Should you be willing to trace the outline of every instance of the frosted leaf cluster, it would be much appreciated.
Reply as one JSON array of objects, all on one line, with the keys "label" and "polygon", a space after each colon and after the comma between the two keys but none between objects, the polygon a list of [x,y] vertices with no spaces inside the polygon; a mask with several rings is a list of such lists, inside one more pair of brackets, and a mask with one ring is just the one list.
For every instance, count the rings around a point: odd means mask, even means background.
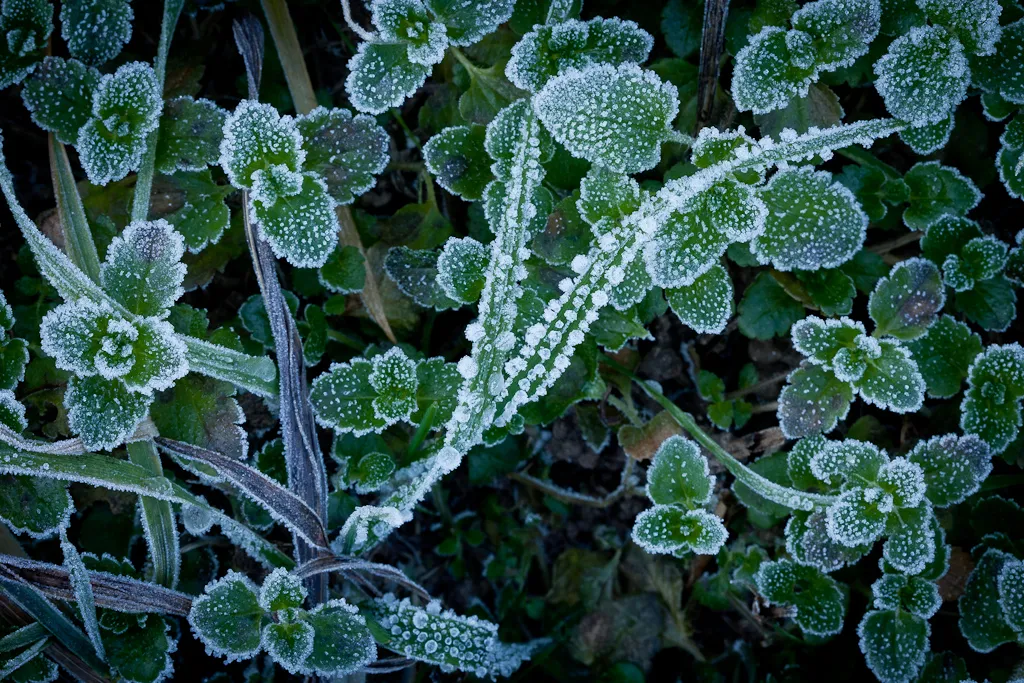
[{"label": "frosted leaf cluster", "polygon": [[[986,281],[1004,280],[1003,274],[1008,265],[1009,245],[991,235],[985,235],[975,221],[963,217],[947,215],[940,218],[931,225],[921,243],[922,255],[941,268],[943,282],[960,295],[986,286]],[[984,324],[985,328],[992,328],[990,324]],[[1005,320],[1005,325],[1009,324],[1010,320]]]},{"label": "frosted leaf cluster", "polygon": [[474,616],[464,617],[444,608],[435,600],[422,607],[413,605],[408,598],[399,600],[396,596],[389,594],[374,601],[370,608],[378,624],[389,634],[388,648],[413,659],[438,665],[443,672],[461,671],[492,680],[510,675],[537,650],[547,644],[545,640],[518,644],[503,643],[499,640],[497,625]]},{"label": "frosted leaf cluster", "polygon": [[705,509],[713,497],[714,478],[710,476],[707,459],[701,454],[698,445],[680,436],[673,436],[661,443],[648,470],[647,496],[655,505],[636,516],[632,536],[634,541],[648,552],[670,554],[681,557],[689,553],[716,555],[727,539],[728,534],[721,519]]},{"label": "frosted leaf cluster", "polygon": [[0,7],[0,89],[19,83],[35,69],[45,52],[49,37],[53,29],[53,7],[49,0],[6,0]]},{"label": "frosted leaf cluster", "polygon": [[170,307],[181,294],[185,268],[181,261],[184,250],[182,237],[165,220],[133,222],[111,243],[100,273],[101,283],[111,301],[82,299],[63,303],[44,317],[40,329],[43,351],[54,358],[57,367],[72,373],[65,399],[70,425],[89,449],[111,449],[130,436],[152,402],[154,392],[169,388],[188,371],[185,346],[165,319]]},{"label": "frosted leaf cluster", "polygon": [[917,163],[907,171],[904,178],[909,194],[909,205],[905,210],[903,216],[904,223],[911,229],[925,230],[945,215],[961,216],[966,214],[980,202],[982,195],[975,184],[955,168],[944,166],[935,161]]},{"label": "frosted leaf cluster", "polygon": [[132,22],[134,15],[130,0],[71,0],[62,3],[60,17],[63,38],[72,56],[88,64],[97,65],[104,63],[116,57],[132,36]]},{"label": "frosted leaf cluster", "polygon": [[350,72],[344,85],[354,107],[361,112],[376,114],[399,105],[422,85],[434,65],[442,61],[449,46],[472,45],[511,17],[514,4],[512,0],[485,0],[481,2],[466,2],[459,0],[373,0],[370,4],[372,21],[377,30],[371,39],[362,43],[348,64]]},{"label": "frosted leaf cluster", "polygon": [[991,345],[976,357],[969,370],[968,385],[961,407],[961,427],[967,434],[975,434],[986,442],[996,454],[1003,452],[1016,437],[1022,424],[1021,401],[1024,396],[1024,350],[1018,343],[1003,345]]},{"label": "frosted leaf cluster", "polygon": [[813,567],[797,564],[789,560],[783,559],[772,562],[762,562],[754,578],[757,591],[768,604],[774,604],[792,608],[792,618],[805,634],[817,636],[835,635],[841,631],[846,609],[846,597],[835,580]]}]

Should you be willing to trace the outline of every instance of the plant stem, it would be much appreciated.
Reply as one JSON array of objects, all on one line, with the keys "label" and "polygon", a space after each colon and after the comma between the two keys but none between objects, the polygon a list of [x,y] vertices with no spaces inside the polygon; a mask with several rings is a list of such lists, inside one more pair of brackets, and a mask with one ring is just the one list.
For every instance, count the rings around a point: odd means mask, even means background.
[{"label": "plant stem", "polygon": [[[152,582],[171,588],[177,584],[180,567],[180,556],[179,539],[173,511],[169,502],[148,497],[141,496],[142,520],[152,563]],[[155,476],[162,477],[163,471],[159,454],[152,440],[129,442],[126,447],[131,462]]]},{"label": "plant stem", "polygon": [[627,455],[626,460],[618,487],[603,497],[595,497],[562,488],[541,479],[519,472],[513,472],[508,475],[509,479],[524,484],[541,491],[546,495],[565,503],[600,509],[609,507],[626,495],[636,492],[631,481],[635,460]]}]

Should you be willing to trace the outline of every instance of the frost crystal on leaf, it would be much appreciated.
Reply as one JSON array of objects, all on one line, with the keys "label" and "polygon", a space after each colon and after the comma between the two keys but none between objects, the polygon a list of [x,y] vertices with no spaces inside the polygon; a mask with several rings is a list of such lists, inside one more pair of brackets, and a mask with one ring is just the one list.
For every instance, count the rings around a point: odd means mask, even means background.
[{"label": "frost crystal on leaf", "polygon": [[917,5],[925,12],[932,23],[942,26],[956,37],[969,52],[978,55],[990,55],[994,53],[1001,34],[999,19],[1002,9],[998,0],[973,0],[967,3],[960,0],[917,0]]},{"label": "frost crystal on leaf", "polygon": [[259,604],[264,611],[270,612],[284,609],[301,607],[305,600],[307,593],[300,580],[295,578],[286,569],[278,568],[265,578],[259,592]]},{"label": "frost crystal on leaf", "polygon": [[220,165],[227,174],[232,185],[241,188],[252,188],[256,171],[282,165],[294,172],[300,170],[305,158],[302,136],[294,120],[288,116],[281,116],[273,106],[244,99],[234,111],[228,115],[224,124],[223,137],[220,147]]},{"label": "frost crystal on leaf", "polygon": [[205,645],[209,654],[225,657],[227,662],[254,657],[261,650],[261,626],[264,619],[264,611],[259,602],[256,586],[243,575],[230,570],[224,577],[206,586],[203,594],[192,601],[188,621],[197,638]]},{"label": "frost crystal on leaf", "polygon": [[74,57],[92,65],[99,65],[116,57],[132,35],[132,21],[135,15],[129,0],[69,0],[62,3],[60,18],[63,38],[67,44],[69,50]]},{"label": "frost crystal on leaf", "polygon": [[814,567],[799,565],[787,559],[762,563],[754,578],[757,590],[768,603],[793,607],[792,617],[801,630],[810,635],[821,636],[833,635],[841,631],[846,609],[846,599],[837,582]]},{"label": "frost crystal on leaf", "polygon": [[857,628],[861,648],[869,668],[882,683],[901,683],[915,678],[919,669],[923,666],[929,647],[930,624],[920,616],[899,610],[877,610],[868,612]]},{"label": "frost crystal on leaf", "polygon": [[445,24],[450,41],[454,46],[467,46],[479,41],[485,36],[495,31],[499,25],[509,20],[514,8],[514,0],[424,0],[429,10]]},{"label": "frost crystal on leaf", "polygon": [[163,174],[172,174],[178,171],[203,171],[209,166],[218,163],[226,113],[210,100],[179,97],[166,101],[161,119],[156,154],[156,169]]},{"label": "frost crystal on leaf", "polygon": [[331,197],[339,204],[344,205],[352,203],[356,197],[372,189],[376,183],[375,176],[384,171],[389,159],[389,139],[387,133],[372,117],[361,114],[353,116],[347,109],[319,107],[295,120],[302,137],[305,154],[304,169],[317,174],[326,182]]},{"label": "frost crystal on leaf", "polygon": [[734,292],[731,278],[725,268],[721,264],[717,264],[688,286],[665,290],[665,296],[673,311],[682,322],[696,332],[703,334],[719,334],[724,330],[733,311]]},{"label": "frost crystal on leaf", "polygon": [[947,507],[961,502],[977,491],[992,469],[990,447],[973,433],[961,437],[949,434],[919,442],[907,456],[909,461],[918,465],[923,473],[927,497],[936,507]]},{"label": "frost crystal on leaf", "polygon": [[65,144],[74,144],[77,140],[79,131],[91,117],[93,94],[102,77],[98,71],[77,61],[51,57],[46,57],[25,84],[22,90],[22,99],[31,114],[34,123],[45,130],[53,132],[59,141]]},{"label": "frost crystal on leaf", "polygon": [[876,337],[892,336],[902,340],[911,340],[923,335],[935,321],[945,302],[945,292],[937,269],[928,259],[910,258],[895,265],[887,277],[879,280],[869,299],[868,310],[876,325]]},{"label": "frost crystal on leaf", "polygon": [[478,299],[484,286],[485,274],[489,261],[490,253],[486,247],[470,237],[460,238],[453,237],[446,242],[437,260],[437,283],[447,296],[456,301],[463,303],[473,303]]},{"label": "frost crystal on leaf", "polygon": [[164,318],[173,304],[183,293],[182,283],[187,269],[181,261],[184,251],[184,238],[164,220],[132,222],[110,245],[100,273],[102,287],[130,312],[138,316]]},{"label": "frost crystal on leaf", "polygon": [[47,0],[5,0],[0,7],[0,89],[19,83],[36,68],[37,63],[41,60],[46,49],[53,26],[53,5]]},{"label": "frost crystal on leaf", "polygon": [[996,46],[994,54],[977,58],[972,63],[972,75],[974,84],[986,92],[997,94],[1009,103],[1024,104],[1024,18],[1018,20],[1002,28],[1002,35]]},{"label": "frost crystal on leaf", "polygon": [[982,195],[974,183],[955,168],[943,166],[937,162],[918,162],[905,174],[904,179],[909,191],[909,205],[903,215],[904,223],[913,230],[926,230],[944,215],[964,216],[980,202]]},{"label": "frost crystal on leaf", "polygon": [[359,111],[374,114],[381,113],[392,107],[399,105],[422,85],[430,71],[430,67],[409,61],[408,47],[402,43],[384,43],[362,42],[349,63],[350,72],[345,83],[346,91],[353,106]]}]

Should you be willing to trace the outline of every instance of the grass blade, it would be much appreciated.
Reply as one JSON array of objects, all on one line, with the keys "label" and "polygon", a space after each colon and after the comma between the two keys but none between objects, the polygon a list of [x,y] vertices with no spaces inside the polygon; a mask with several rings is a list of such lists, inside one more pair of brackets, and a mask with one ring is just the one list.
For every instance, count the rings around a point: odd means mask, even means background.
[{"label": "grass blade", "polygon": [[[143,528],[152,563],[152,579],[155,583],[173,588],[177,584],[180,568],[180,553],[178,532],[174,515],[170,502],[143,496],[140,500]],[[128,443],[126,447],[131,462],[157,477],[162,477],[163,472],[159,454],[153,442],[148,440]]]},{"label": "grass blade", "polygon": [[77,266],[95,283],[99,283],[100,265],[97,251],[64,145],[58,141],[51,132],[48,137],[51,173],[59,222],[64,235],[65,251],[73,263]]}]

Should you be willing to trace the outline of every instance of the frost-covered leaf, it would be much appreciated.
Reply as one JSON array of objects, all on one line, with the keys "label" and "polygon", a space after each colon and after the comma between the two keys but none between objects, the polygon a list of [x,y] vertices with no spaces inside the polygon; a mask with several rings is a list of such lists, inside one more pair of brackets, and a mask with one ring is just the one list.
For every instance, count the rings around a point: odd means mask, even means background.
[{"label": "frost-covered leaf", "polygon": [[944,147],[948,142],[955,126],[955,119],[952,113],[945,119],[940,121],[906,129],[899,132],[900,138],[918,155],[926,155],[931,154]]},{"label": "frost-covered leaf", "polygon": [[201,171],[219,162],[221,141],[227,113],[210,100],[179,97],[166,101],[161,119],[155,162],[157,171],[169,175],[181,170],[190,171]]},{"label": "frost-covered leaf", "polygon": [[888,514],[892,507],[892,500],[877,488],[852,488],[843,493],[839,500],[828,508],[826,520],[828,535],[843,545],[853,548],[872,543],[882,536],[885,531]]},{"label": "frost-covered leaf", "polygon": [[341,598],[321,604],[302,615],[302,620],[313,628],[314,636],[312,647],[306,658],[302,671],[328,677],[344,676],[365,666],[376,659],[377,654],[376,645],[363,617],[354,607]]},{"label": "frost-covered leaf", "polygon": [[23,86],[22,98],[35,124],[47,131],[53,132],[59,141],[65,144],[76,144],[79,130],[91,117],[92,111],[93,93],[98,85],[101,77],[98,71],[75,60],[68,60],[47,56]]},{"label": "frost-covered leaf", "polygon": [[619,220],[639,208],[642,196],[639,185],[636,181],[625,174],[613,172],[602,166],[594,165],[580,182],[580,194],[577,206],[580,216],[591,225],[596,227],[604,219]]},{"label": "frost-covered leaf", "polygon": [[829,370],[817,365],[803,364],[791,374],[779,397],[778,415],[781,429],[788,438],[798,438],[831,431],[847,414],[854,395],[852,384],[840,380]]},{"label": "frost-covered leaf", "polygon": [[157,394],[154,402],[150,408],[150,415],[161,436],[171,439],[188,443],[217,452],[234,459],[242,460],[247,452],[248,440],[246,432],[241,426],[245,421],[245,415],[235,398],[236,390],[231,384],[193,373],[175,382],[173,388]]},{"label": "frost-covered leaf", "polygon": [[759,193],[768,208],[764,231],[751,242],[751,250],[761,263],[771,263],[779,270],[831,268],[839,266],[852,258],[860,250],[865,238],[868,219],[855,197],[846,187],[833,181],[830,174],[807,167],[779,171]]},{"label": "frost-covered leaf", "polygon": [[703,509],[689,510],[673,505],[657,505],[640,513],[635,519],[632,534],[632,540],[649,553],[656,554],[661,553],[674,555],[680,557],[690,552],[701,555],[716,555],[728,539],[728,534],[721,519]]},{"label": "frost-covered leaf", "polygon": [[[400,600],[390,594],[373,601],[371,609],[373,616],[390,638],[382,644],[389,649],[417,660],[435,664],[449,671],[456,670],[474,674],[481,678],[498,678],[512,675],[520,665],[548,641],[543,640],[512,644],[504,643],[498,639],[498,625],[475,617],[464,617],[443,609],[438,601],[431,601],[424,607],[415,606],[407,598]],[[456,642],[460,647],[451,647]]]},{"label": "frost-covered leaf", "polygon": [[814,567],[826,573],[830,573],[857,562],[871,548],[867,545],[851,548],[839,543],[828,534],[826,515],[823,511],[807,512],[794,510],[785,528],[786,548],[798,564]]},{"label": "frost-covered leaf", "polygon": [[264,618],[264,610],[260,605],[256,586],[245,576],[230,570],[224,577],[207,585],[202,595],[193,600],[188,619],[194,633],[205,646],[209,654],[225,657],[228,662],[243,659],[250,659],[258,653],[261,647],[261,628]]},{"label": "frost-covered leaf", "polygon": [[115,58],[131,37],[134,13],[129,0],[69,0],[62,3],[60,18],[62,29],[62,36],[72,56],[89,64],[98,65]]},{"label": "frost-covered leaf", "polygon": [[928,16],[929,22],[942,26],[955,36],[969,52],[979,55],[989,55],[993,53],[1001,35],[1001,31],[998,20],[1002,10],[998,0],[978,0],[968,3],[959,2],[955,0],[918,0],[917,4]]},{"label": "frost-covered leaf", "polygon": [[1000,571],[997,584],[999,591],[999,600],[1005,621],[1018,633],[1024,631],[1024,562],[1017,560],[1005,564]]},{"label": "frost-covered leaf", "polygon": [[1024,395],[1024,351],[1019,344],[992,345],[974,359],[968,374],[968,387],[961,408],[961,427],[966,433],[977,435],[991,446],[994,454],[1001,453],[1016,436],[1022,423],[1021,412],[1021,399]]},{"label": "frost-covered leaf", "polygon": [[372,431],[378,432],[400,420],[408,420],[417,408],[416,395],[418,384],[415,364],[397,346],[385,353],[369,359],[357,358],[348,363],[332,365],[330,371],[318,377],[312,385],[311,397],[318,421],[324,426],[342,432],[352,431],[356,436]]},{"label": "frost-covered leaf", "polygon": [[53,26],[53,5],[47,0],[8,0],[0,6],[0,34],[3,38],[0,42],[0,89],[19,83],[32,71],[43,57]]},{"label": "frost-covered leaf", "polygon": [[514,0],[477,0],[471,3],[460,0],[425,0],[425,4],[434,15],[445,24],[451,44],[457,46],[466,46],[478,42],[486,35],[495,31],[499,25],[509,20],[512,15],[514,7]]},{"label": "frost-covered leaf", "polygon": [[733,312],[732,304],[734,296],[732,281],[726,269],[721,264],[717,264],[688,286],[665,290],[666,299],[680,321],[698,333],[717,334],[724,330]]},{"label": "frost-covered leaf", "polygon": [[76,143],[82,165],[92,184],[103,185],[122,178],[131,171],[138,170],[146,144],[146,136],[158,127],[163,103],[161,91],[155,72],[150,65],[139,62],[132,62],[119,67],[115,73],[103,75],[93,94],[91,117],[79,131]]},{"label": "frost-covered leaf", "polygon": [[954,297],[952,309],[964,315],[968,319],[987,331],[1000,332],[1006,331],[1016,317],[1016,293],[1014,287],[1006,277],[999,275],[992,278],[976,282],[970,290],[957,292]]},{"label": "frost-covered leaf", "polygon": [[293,118],[286,116],[282,117],[273,106],[244,99],[234,111],[227,116],[220,145],[220,163],[232,185],[241,188],[252,188],[258,171],[280,166],[294,172],[299,171],[305,159],[302,136]]},{"label": "frost-covered leaf", "polygon": [[77,608],[86,633],[98,657],[102,660],[106,658],[97,615],[96,606],[89,574],[76,547],[67,538],[66,531],[62,529],[60,535],[60,544],[64,561],[63,566],[68,572],[68,578],[74,595]]},{"label": "frost-covered leaf", "polygon": [[845,113],[839,99],[829,87],[820,83],[815,83],[809,89],[806,95],[791,99],[784,108],[764,114],[755,115],[754,119],[762,137],[769,136],[780,140],[783,131],[787,129],[800,133],[806,133],[812,128],[829,128],[840,123]]},{"label": "frost-covered leaf", "polygon": [[845,317],[837,320],[828,320],[815,317],[807,317],[793,325],[791,332],[793,347],[813,363],[827,366],[831,364],[840,350],[853,347],[866,331],[862,324]]},{"label": "frost-covered leaf", "polygon": [[395,282],[401,292],[412,298],[420,306],[442,310],[456,307],[459,303],[447,295],[438,282],[438,267],[439,253],[432,250],[416,250],[405,247],[392,247],[388,252],[384,262],[384,269],[390,279]]},{"label": "frost-covered leaf", "polygon": [[437,284],[447,297],[462,303],[473,303],[479,298],[484,286],[486,271],[490,258],[490,250],[472,238],[450,238],[445,244],[437,260]]},{"label": "frost-covered leaf", "polygon": [[398,42],[407,44],[407,54],[410,61],[416,64],[430,66],[441,61],[448,46],[446,27],[439,22],[433,21],[425,6],[421,0],[375,0],[371,5],[372,21],[379,30],[379,39],[384,42]]},{"label": "frost-covered leaf", "polygon": [[928,620],[941,606],[942,600],[936,584],[920,577],[889,573],[882,576],[871,586],[874,600],[874,608],[882,610],[902,610]]},{"label": "frost-covered leaf", "polygon": [[301,671],[306,660],[312,650],[315,634],[313,627],[304,622],[281,621],[274,623],[269,623],[263,627],[261,645],[274,662],[293,674]]},{"label": "frost-covered leaf", "polygon": [[930,326],[925,334],[907,343],[907,347],[910,351],[925,381],[929,396],[937,398],[949,398],[958,393],[968,375],[969,369],[974,359],[982,350],[981,338],[965,324],[947,315],[943,315],[934,324]]},{"label": "frost-covered leaf", "polygon": [[1011,555],[998,549],[988,549],[979,560],[967,580],[959,604],[960,619],[959,624],[961,632],[972,649],[979,652],[990,652],[1003,643],[1016,642],[1021,635],[1006,620],[1001,599],[1000,578],[1004,568],[1018,561]]},{"label": "frost-covered leaf", "polygon": [[357,197],[372,189],[376,182],[375,176],[384,171],[389,159],[389,139],[387,133],[372,117],[362,114],[354,116],[347,109],[318,107],[311,112],[297,118],[296,123],[303,140],[303,148],[306,154],[303,168],[319,175],[327,184],[328,191],[335,202],[342,205],[349,204]]},{"label": "frost-covered leaf", "polygon": [[26,429],[28,424],[25,417],[25,406],[17,400],[13,392],[5,389],[0,391],[0,424],[18,433]]},{"label": "frost-covered leaf", "polygon": [[914,28],[891,43],[888,51],[875,65],[876,80],[874,84],[884,100],[887,110],[895,117],[917,125],[936,123],[945,119],[965,97],[971,74],[963,47],[956,37],[938,25]]},{"label": "frost-covered leaf", "polygon": [[945,302],[945,291],[937,268],[931,261],[919,258],[912,258],[900,262],[890,271],[889,276],[880,280],[869,298],[868,312],[876,325],[875,336],[881,337],[892,336],[905,341],[912,340],[924,334],[935,321]]},{"label": "frost-covered leaf", "polygon": [[921,574],[935,558],[937,547],[934,514],[930,504],[926,502],[913,508],[902,508],[888,519],[887,538],[883,545],[883,557],[886,562],[897,570],[908,574]]},{"label": "frost-covered leaf", "polygon": [[253,188],[252,213],[261,235],[277,256],[300,268],[323,266],[338,242],[339,223],[335,212],[335,202],[329,193],[327,184],[313,173],[296,174],[286,171],[283,186],[286,193],[278,194],[278,178],[274,178],[274,168],[266,172],[257,171]]},{"label": "frost-covered leaf", "polygon": [[921,407],[925,392],[925,383],[909,351],[897,342],[890,340],[881,340],[879,344],[881,353],[878,357],[867,361],[867,367],[862,377],[853,383],[860,396],[867,402],[897,413],[914,412]]},{"label": "frost-covered leaf", "polygon": [[69,425],[72,431],[78,434],[87,450],[109,450],[119,445],[134,432],[137,426],[145,416],[151,398],[143,394],[129,392],[124,384],[116,380],[107,380],[98,376],[81,378],[74,377],[70,379],[64,399]]},{"label": "frost-covered leaf", "polygon": [[841,173],[836,176],[837,181],[849,188],[855,195],[872,222],[881,221],[887,214],[890,206],[894,206],[907,201],[908,188],[902,178],[895,174],[888,174],[874,166],[849,164],[844,166]]},{"label": "frost-covered leaf", "polygon": [[907,457],[909,461],[920,466],[924,474],[928,498],[936,507],[945,507],[959,503],[977,491],[991,470],[991,450],[985,442],[971,434],[961,437],[949,434],[918,443]]},{"label": "frost-covered leaf", "polygon": [[1001,146],[996,159],[996,164],[1000,177],[1008,192],[1012,197],[1019,198],[1024,197],[1024,146],[1024,116],[1017,116],[1007,124],[1006,128],[1000,138]]},{"label": "frost-covered leaf", "polygon": [[62,529],[66,529],[75,510],[72,500],[68,492],[66,483],[46,478],[17,475],[0,475],[0,520],[14,533],[25,533],[34,538],[49,538]]},{"label": "frost-covered leaf", "polygon": [[410,61],[408,47],[405,43],[385,43],[363,42],[348,64],[350,72],[344,84],[350,101],[357,110],[371,114],[377,114],[399,105],[423,84],[430,72],[430,67]]},{"label": "frost-covered leaf", "polygon": [[348,475],[350,481],[355,483],[357,493],[364,494],[379,490],[387,483],[395,469],[394,459],[386,453],[374,452],[366,454],[350,465]]},{"label": "frost-covered leaf", "polygon": [[366,273],[365,259],[358,247],[347,245],[343,246],[339,245],[329,257],[327,261],[319,270],[319,281],[328,290],[337,294],[348,294],[362,291],[365,283]]},{"label": "frost-covered leaf", "polygon": [[926,620],[916,615],[899,610],[875,610],[867,613],[858,627],[861,648],[869,668],[882,683],[899,683],[913,679],[924,664],[929,647],[930,626]]},{"label": "frost-covered leaf", "polygon": [[794,274],[813,304],[826,316],[843,316],[848,315],[852,312],[853,304],[857,291],[854,279],[840,269],[822,269],[815,271],[798,271]]},{"label": "frost-covered leaf", "polygon": [[932,162],[918,162],[905,174],[904,179],[909,191],[909,205],[905,210],[903,216],[904,223],[913,230],[926,230],[943,215],[963,216],[977,205],[983,196],[973,182],[954,168]]},{"label": "frost-covered leaf", "polygon": [[651,501],[660,505],[678,504],[691,508],[699,507],[707,503],[711,497],[714,481],[710,475],[707,460],[701,453],[696,443],[679,436],[673,436],[662,442],[648,471],[647,494]]},{"label": "frost-covered leaf", "polygon": [[[121,626],[125,629],[114,638],[106,633],[105,647],[108,661],[120,677],[128,683],[157,683],[173,675],[174,669],[171,654],[177,647],[177,638],[170,635],[170,625],[166,619],[156,614],[125,615],[117,614],[124,619]],[[100,618],[101,627],[106,631],[104,618],[114,613],[101,609]]]},{"label": "frost-covered leaf", "polygon": [[1009,102],[1017,104],[1024,104],[1024,19],[1019,19],[1003,28],[1001,38],[997,44],[994,54],[975,59],[972,63],[972,76],[975,84],[986,92],[997,94]]},{"label": "frost-covered leaf", "polygon": [[483,195],[484,189],[494,176],[490,169],[492,161],[488,154],[484,144],[487,129],[481,125],[448,127],[431,138],[423,148],[424,160],[429,171],[443,188],[470,201],[479,200]]},{"label": "frost-covered leaf", "polygon": [[173,226],[184,237],[186,250],[192,254],[198,254],[208,246],[218,244],[230,224],[230,211],[224,199],[234,190],[230,185],[217,185],[209,168],[194,172],[179,171],[171,176],[158,175],[154,178],[153,191],[168,198],[170,212],[158,216]]},{"label": "frost-covered leaf", "polygon": [[305,600],[307,593],[300,580],[291,575],[288,571],[282,568],[278,568],[265,578],[263,584],[260,588],[258,599],[260,606],[264,611],[269,612],[291,608],[301,607]]},{"label": "frost-covered leaf", "polygon": [[794,611],[793,618],[802,631],[809,635],[822,636],[833,635],[841,631],[846,609],[846,598],[835,580],[813,567],[796,564],[788,560],[762,563],[755,577],[757,590],[769,603],[792,607]]},{"label": "frost-covered leaf", "polygon": [[106,258],[101,267],[101,284],[110,295],[132,313],[141,316],[164,317],[183,292],[182,283],[187,269],[181,261],[184,251],[184,238],[165,220],[132,222],[108,247]]},{"label": "frost-covered leaf", "polygon": [[1008,248],[1006,244],[992,236],[985,236],[972,239],[965,244],[959,254],[950,254],[943,262],[943,274],[945,282],[957,292],[963,292],[974,289],[980,281],[988,280],[1000,274],[1006,266]]},{"label": "frost-covered leaf", "polygon": [[787,334],[793,324],[804,317],[804,307],[786,292],[768,272],[762,272],[757,275],[754,280],[747,288],[738,306],[738,322],[740,331],[746,336],[757,339],[766,339]]},{"label": "frost-covered leaf", "polygon": [[609,64],[614,66],[626,63],[639,64],[645,61],[653,44],[652,37],[633,22],[598,17],[584,22],[575,19],[552,25],[537,25],[514,46],[506,70],[509,80],[518,88],[532,92],[538,92],[547,81],[568,69],[582,69],[595,64]]},{"label": "frost-covered leaf", "polygon": [[625,64],[620,66],[598,65],[582,70],[571,69],[550,80],[533,100],[534,109],[549,132],[575,156],[620,172],[633,173],[649,169],[659,161],[661,144],[673,136],[671,124],[678,111],[678,100],[675,86],[661,81],[657,75],[632,64]]}]

